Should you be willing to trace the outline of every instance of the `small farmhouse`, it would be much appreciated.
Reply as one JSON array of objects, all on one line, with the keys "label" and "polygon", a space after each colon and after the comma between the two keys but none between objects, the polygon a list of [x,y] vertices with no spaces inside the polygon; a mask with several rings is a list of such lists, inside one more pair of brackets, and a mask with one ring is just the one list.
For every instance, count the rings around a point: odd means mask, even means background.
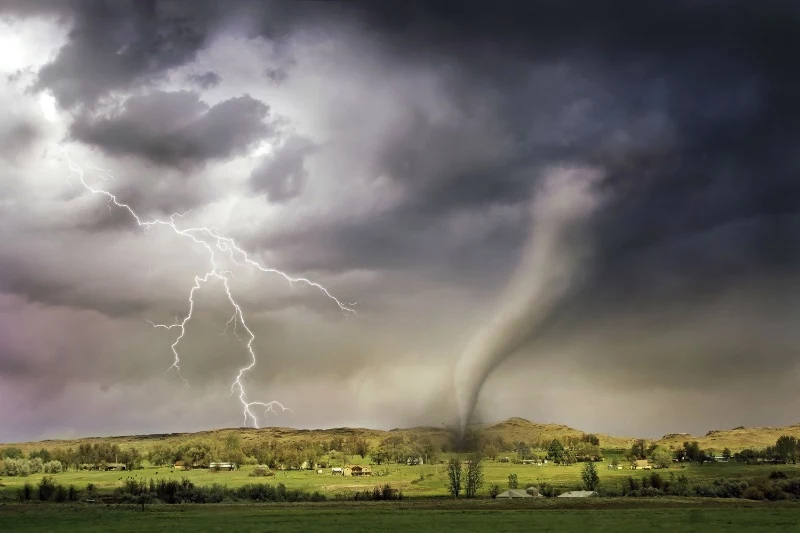
[{"label": "small farmhouse", "polygon": [[231,462],[213,462],[209,464],[209,469],[215,471],[220,471],[222,470],[227,471],[231,471],[236,470],[236,464]]},{"label": "small farmhouse", "polygon": [[557,497],[570,498],[583,498],[588,497],[597,496],[597,491],[576,490],[578,491],[569,491],[561,494]]},{"label": "small farmhouse", "polygon": [[532,498],[533,496],[529,494],[524,490],[520,489],[510,489],[499,494],[498,494],[496,498],[508,499],[517,498]]},{"label": "small farmhouse", "polygon": [[184,461],[180,460],[175,462],[173,468],[180,471],[188,470],[190,469]]},{"label": "small farmhouse", "polygon": [[332,467],[331,470],[331,474],[334,475],[343,475],[343,468],[341,467]]},{"label": "small farmhouse", "polygon": [[632,464],[631,469],[637,470],[648,470],[652,469],[652,467],[649,463],[647,459],[642,459],[644,460],[637,460]]},{"label": "small farmhouse", "polygon": [[101,470],[112,471],[112,470],[117,471],[122,471],[127,470],[127,466],[123,463],[101,463],[100,468]]},{"label": "small farmhouse", "polygon": [[349,465],[345,467],[344,466],[342,474],[345,476],[371,476],[372,474],[371,468],[368,466],[353,465]]}]

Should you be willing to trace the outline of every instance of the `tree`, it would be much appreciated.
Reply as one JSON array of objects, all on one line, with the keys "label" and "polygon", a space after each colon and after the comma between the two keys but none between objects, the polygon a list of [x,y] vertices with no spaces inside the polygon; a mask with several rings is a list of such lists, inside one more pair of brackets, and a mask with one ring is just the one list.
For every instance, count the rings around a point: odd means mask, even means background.
[{"label": "tree", "polygon": [[483,481],[484,481],[480,457],[476,455],[469,460],[467,468],[466,479],[466,485],[465,490],[467,498],[474,498],[477,492],[483,485]]},{"label": "tree", "polygon": [[683,445],[685,457],[689,460],[693,462],[699,462],[701,465],[706,459],[706,455],[704,451],[700,449],[699,444],[696,440],[692,442],[684,442]]},{"label": "tree", "polygon": [[557,462],[561,462],[564,452],[564,448],[561,442],[557,439],[553,439],[548,447],[548,457]]},{"label": "tree", "polygon": [[774,449],[775,456],[778,460],[786,462],[791,461],[795,465],[797,461],[798,449],[798,440],[793,436],[783,435],[777,439]]},{"label": "tree", "polygon": [[462,487],[462,466],[460,461],[456,458],[451,458],[448,463],[448,474],[449,484],[448,491],[457,499]]},{"label": "tree", "polygon": [[512,473],[508,477],[508,485],[509,489],[514,489],[518,488],[518,479],[517,475]]},{"label": "tree", "polygon": [[359,438],[354,441],[353,445],[353,449],[355,453],[359,455],[363,460],[369,452],[369,445],[365,438]]},{"label": "tree", "polygon": [[581,476],[585,489],[590,491],[594,491],[599,484],[599,476],[595,464],[592,462],[586,462],[582,470]]},{"label": "tree", "polygon": [[644,439],[640,439],[635,441],[631,448],[630,455],[635,459],[646,459],[646,450],[647,444]]},{"label": "tree", "polygon": [[25,457],[21,449],[16,447],[8,447],[3,449],[0,453],[0,459],[21,459]]},{"label": "tree", "polygon": [[594,434],[589,433],[591,434],[584,434],[582,437],[582,441],[590,444],[593,446],[599,446],[600,442],[598,437]]},{"label": "tree", "polygon": [[722,455],[726,460],[729,460],[731,457],[731,451],[729,448],[725,447],[723,450]]},{"label": "tree", "polygon": [[667,468],[671,465],[672,459],[672,454],[666,447],[659,446],[654,449],[650,456],[650,460],[659,468]]}]

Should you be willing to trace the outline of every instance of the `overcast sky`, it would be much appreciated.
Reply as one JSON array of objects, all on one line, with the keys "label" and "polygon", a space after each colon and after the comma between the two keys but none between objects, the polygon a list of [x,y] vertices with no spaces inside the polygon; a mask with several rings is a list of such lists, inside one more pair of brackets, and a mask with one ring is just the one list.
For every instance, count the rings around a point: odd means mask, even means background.
[{"label": "overcast sky", "polygon": [[344,302],[358,302],[352,317],[317,290],[242,266],[230,283],[256,338],[257,364],[245,381],[249,401],[280,401],[294,412],[259,416],[259,424],[301,427],[442,425],[457,420],[452,372],[474,331],[502,309],[502,296],[532,230],[531,200],[538,182],[554,168],[587,168],[601,177],[602,203],[585,226],[588,255],[570,288],[520,350],[494,368],[479,396],[476,417],[485,422],[515,416],[614,434],[649,436],[749,425],[798,423],[800,321],[800,69],[800,10],[797,3],[736,1],[472,2],[29,1],[0,1],[0,442],[52,437],[185,431],[242,425],[242,407],[229,387],[249,355],[225,324],[233,313],[220,282],[208,282],[196,294],[195,314],[179,347],[186,384],[170,368],[176,331],[155,330],[148,322],[170,323],[186,314],[194,276],[208,271],[208,252],[164,228],[143,232],[128,213],[87,192],[70,172],[64,153],[86,169],[86,182],[114,193],[145,219],[187,212],[178,226],[207,225],[232,238],[264,265],[316,280]]}]

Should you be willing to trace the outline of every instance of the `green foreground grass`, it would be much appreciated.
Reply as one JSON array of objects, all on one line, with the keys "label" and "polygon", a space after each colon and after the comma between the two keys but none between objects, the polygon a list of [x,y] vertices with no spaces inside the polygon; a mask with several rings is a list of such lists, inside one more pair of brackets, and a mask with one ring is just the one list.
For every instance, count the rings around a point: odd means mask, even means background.
[{"label": "green foreground grass", "polygon": [[318,530],[355,532],[383,530],[444,531],[518,531],[534,529],[543,532],[591,531],[596,532],[669,532],[692,531],[715,532],[796,532],[800,526],[800,506],[745,502],[688,500],[626,501],[597,499],[590,501],[567,501],[547,500],[508,502],[485,500],[458,503],[447,500],[419,500],[414,502],[338,503],[278,505],[155,505],[142,511],[130,506],[27,504],[0,504],[0,530],[34,532],[47,531],[124,532],[155,531],[314,531]]},{"label": "green foreground grass", "polygon": [[[186,477],[196,485],[205,486],[216,483],[234,488],[250,483],[284,483],[288,488],[322,492],[329,496],[368,489],[388,483],[394,488],[402,490],[405,497],[445,496],[447,492],[446,464],[416,466],[397,465],[373,466],[375,473],[386,471],[387,475],[358,478],[331,475],[327,468],[322,475],[313,471],[276,471],[273,477],[250,477],[251,467],[246,466],[234,472],[214,472],[201,469],[183,472],[160,466],[127,472],[71,471],[59,473],[54,476],[56,482],[66,486],[72,485],[82,490],[91,482],[101,491],[110,491],[122,485],[127,478],[145,479],[179,479]],[[495,483],[506,489],[510,473],[517,474],[520,486],[524,488],[528,484],[549,483],[561,490],[580,489],[582,464],[567,466],[535,466],[485,461],[484,466],[484,487],[480,494],[486,494],[489,486]],[[750,478],[767,475],[774,470],[780,470],[789,475],[800,475],[800,465],[784,465],[774,466],[729,463],[700,466],[695,464],[653,471],[668,479],[671,472],[676,475],[683,474],[693,483],[715,478]],[[638,479],[652,471],[608,470],[603,462],[597,464],[602,487],[619,487],[630,475]],[[0,495],[5,494],[7,499],[13,498],[19,488],[27,482],[36,487],[43,474],[36,474],[26,477],[0,477]]]}]

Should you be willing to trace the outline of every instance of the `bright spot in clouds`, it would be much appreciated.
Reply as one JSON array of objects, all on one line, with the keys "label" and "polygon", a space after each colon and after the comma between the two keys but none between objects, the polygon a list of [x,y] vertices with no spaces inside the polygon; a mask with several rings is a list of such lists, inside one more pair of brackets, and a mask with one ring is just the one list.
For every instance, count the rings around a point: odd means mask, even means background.
[{"label": "bright spot in clouds", "polygon": [[47,93],[42,93],[38,99],[39,106],[44,116],[48,121],[53,122],[57,121],[58,115],[56,109],[56,100],[51,94]]}]

